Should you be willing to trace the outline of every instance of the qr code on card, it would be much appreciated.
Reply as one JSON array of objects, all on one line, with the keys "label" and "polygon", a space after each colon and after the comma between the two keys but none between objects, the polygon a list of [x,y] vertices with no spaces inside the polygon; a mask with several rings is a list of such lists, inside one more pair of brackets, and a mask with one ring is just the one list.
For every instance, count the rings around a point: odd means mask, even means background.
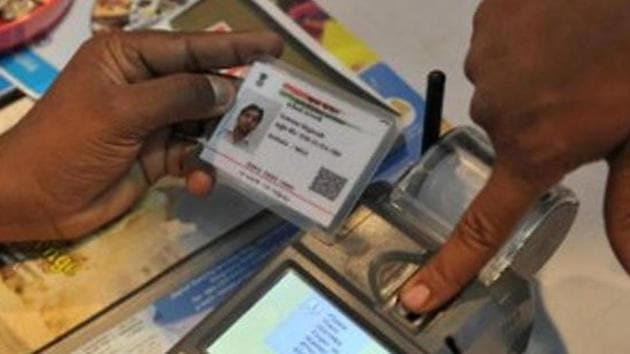
[{"label": "qr code on card", "polygon": [[347,179],[324,167],[321,167],[319,170],[317,175],[314,179],[309,189],[314,192],[330,200],[331,201],[335,201],[346,184],[347,183]]}]

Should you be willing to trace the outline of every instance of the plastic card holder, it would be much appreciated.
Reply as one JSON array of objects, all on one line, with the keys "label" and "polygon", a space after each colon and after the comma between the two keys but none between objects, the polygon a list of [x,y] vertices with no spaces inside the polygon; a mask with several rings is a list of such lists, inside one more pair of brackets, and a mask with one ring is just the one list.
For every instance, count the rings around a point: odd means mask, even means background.
[{"label": "plastic card holder", "polygon": [[[452,130],[435,146],[424,155],[420,163],[413,168],[392,191],[388,203],[394,219],[429,239],[424,241],[436,249],[445,243],[461,217],[488,180],[496,157],[488,138],[478,130],[468,127],[461,127]],[[512,234],[496,255],[481,272],[479,278],[484,284],[489,285],[499,278],[505,269],[511,266],[522,275],[535,274],[553,254],[565,237],[575,218],[579,202],[571,191],[561,186],[555,186],[540,197],[515,228]]]},{"label": "plastic card holder", "polygon": [[344,222],[398,135],[397,119],[394,114],[309,76],[277,60],[266,59],[255,63],[239,89],[235,104],[208,138],[199,158],[216,167],[220,179],[258,203],[306,230],[319,230],[332,236]]}]

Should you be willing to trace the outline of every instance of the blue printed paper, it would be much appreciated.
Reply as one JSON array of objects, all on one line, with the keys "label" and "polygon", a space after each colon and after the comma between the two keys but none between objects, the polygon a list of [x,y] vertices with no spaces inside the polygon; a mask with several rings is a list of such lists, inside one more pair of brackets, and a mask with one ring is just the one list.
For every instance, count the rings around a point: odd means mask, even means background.
[{"label": "blue printed paper", "polygon": [[217,307],[245,281],[258,270],[271,254],[283,247],[297,232],[298,228],[290,224],[286,223],[263,236],[252,245],[244,247],[225,259],[221,261],[204,273],[193,279],[189,283],[165,297],[157,301],[154,306],[156,310],[155,321],[162,324],[171,323],[201,313],[209,311]]},{"label": "blue printed paper", "polygon": [[93,1],[74,1],[64,18],[52,31],[32,45],[0,57],[0,71],[10,82],[30,96],[37,99],[41,97],[55,80],[59,72],[70,60],[81,44],[91,36],[90,20]]},{"label": "blue printed paper", "polygon": [[0,71],[4,74],[11,78],[12,83],[13,82],[30,96],[37,98],[41,97],[54,81],[58,74],[58,70],[45,60],[38,55],[30,48],[26,48],[1,57],[0,58]]},{"label": "blue printed paper", "polygon": [[13,89],[14,88],[12,84],[8,81],[6,80],[2,77],[0,77],[0,97],[2,96]]},{"label": "blue printed paper", "polygon": [[421,154],[425,107],[424,99],[395,72],[387,64],[379,63],[362,72],[360,76],[366,83],[389,102],[392,106],[396,107],[407,122],[402,132],[404,140],[401,144],[397,144],[381,165],[374,180],[379,181],[385,180],[394,183],[413,165],[418,162]]}]

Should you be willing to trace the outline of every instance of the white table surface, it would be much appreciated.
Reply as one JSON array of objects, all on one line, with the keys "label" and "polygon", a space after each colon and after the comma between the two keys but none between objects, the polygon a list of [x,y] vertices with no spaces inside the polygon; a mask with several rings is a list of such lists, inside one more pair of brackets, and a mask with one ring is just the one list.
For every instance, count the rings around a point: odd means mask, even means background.
[{"label": "white table surface", "polygon": [[[614,258],[606,239],[602,216],[602,207],[605,178],[607,171],[605,164],[599,163],[584,167],[566,178],[565,183],[575,191],[582,203],[578,218],[565,243],[538,275],[543,306],[539,310],[535,334],[529,352],[570,353],[630,353],[630,279]],[[367,42],[417,90],[424,91],[426,73],[434,68],[441,68],[448,76],[445,116],[450,122],[457,124],[472,124],[468,117],[468,106],[473,87],[465,80],[462,69],[471,33],[471,19],[479,0],[317,0],[327,9]],[[557,331],[560,336],[556,340],[552,334]],[[545,310],[549,317],[546,322]]]}]

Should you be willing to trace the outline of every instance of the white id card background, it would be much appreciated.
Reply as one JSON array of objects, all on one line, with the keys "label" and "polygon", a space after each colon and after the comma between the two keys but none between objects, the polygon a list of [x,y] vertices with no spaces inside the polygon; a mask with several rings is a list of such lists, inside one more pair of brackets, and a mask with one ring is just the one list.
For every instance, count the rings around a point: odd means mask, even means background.
[{"label": "white id card background", "polygon": [[248,196],[297,224],[307,228],[313,226],[333,232],[349,213],[374,172],[394,141],[397,133],[395,118],[384,110],[312,81],[278,64],[258,62],[253,67],[240,88],[234,108],[227,113],[208,141],[200,158],[215,166],[223,177]]}]

